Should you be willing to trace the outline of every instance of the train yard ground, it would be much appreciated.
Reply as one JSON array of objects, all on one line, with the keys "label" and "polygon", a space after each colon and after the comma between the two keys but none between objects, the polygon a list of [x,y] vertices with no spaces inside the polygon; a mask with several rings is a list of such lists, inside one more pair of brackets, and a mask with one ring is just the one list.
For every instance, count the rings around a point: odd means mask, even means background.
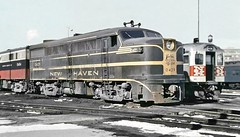
[{"label": "train yard ground", "polygon": [[183,137],[187,136],[192,137],[227,137],[240,136],[240,90],[224,90],[219,101],[209,103],[199,102],[168,106],[152,105],[154,106],[142,107],[138,103],[117,104],[107,103],[101,100],[96,100],[84,98],[70,97],[65,96],[57,97],[48,97],[43,95],[27,94],[16,94],[12,92],[0,91],[0,137],[24,137],[28,136],[41,137],[55,137],[53,136],[62,137],[69,136],[67,137],[91,136],[102,137],[109,136],[144,137],[153,136],[151,137],[166,136],[170,137],[178,136]]}]

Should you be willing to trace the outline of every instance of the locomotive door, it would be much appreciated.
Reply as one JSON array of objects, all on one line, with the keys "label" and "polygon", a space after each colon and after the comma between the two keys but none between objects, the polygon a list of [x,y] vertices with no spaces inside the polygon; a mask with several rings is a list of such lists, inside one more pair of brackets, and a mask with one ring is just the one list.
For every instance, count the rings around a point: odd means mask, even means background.
[{"label": "locomotive door", "polygon": [[214,79],[214,75],[215,61],[215,52],[206,52],[206,81],[213,81]]},{"label": "locomotive door", "polygon": [[101,61],[102,75],[102,79],[109,79],[109,69],[108,65],[109,61],[108,49],[109,51],[108,46],[108,40],[109,39],[105,38],[101,40],[101,50],[102,54],[101,55]]}]

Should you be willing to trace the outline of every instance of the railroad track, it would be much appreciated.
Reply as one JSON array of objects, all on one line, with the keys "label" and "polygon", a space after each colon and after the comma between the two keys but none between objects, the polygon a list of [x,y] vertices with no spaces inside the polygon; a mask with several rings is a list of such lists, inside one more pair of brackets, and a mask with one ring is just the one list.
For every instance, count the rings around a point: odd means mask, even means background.
[{"label": "railroad track", "polygon": [[[66,106],[53,105],[45,104],[33,104],[18,102],[0,101],[0,109],[13,111],[17,111],[27,113],[35,112],[38,114],[65,114],[74,113],[96,115],[105,116],[108,121],[112,121],[122,119],[129,120],[133,120],[157,124],[163,124],[167,126],[174,127],[188,128],[193,130],[204,129],[208,129],[218,131],[228,132],[240,134],[240,114],[228,114],[221,112],[217,112],[202,110],[196,110],[192,111],[187,114],[171,113],[167,115],[159,114],[151,112],[144,112],[136,111],[128,109],[115,109],[93,108],[80,107]],[[202,115],[205,117],[196,117],[193,115]]]}]

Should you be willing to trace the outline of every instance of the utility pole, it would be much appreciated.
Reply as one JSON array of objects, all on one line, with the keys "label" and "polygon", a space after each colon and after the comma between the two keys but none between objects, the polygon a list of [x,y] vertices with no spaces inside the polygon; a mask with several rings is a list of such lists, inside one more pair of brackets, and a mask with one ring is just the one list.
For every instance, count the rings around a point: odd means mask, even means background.
[{"label": "utility pole", "polygon": [[199,4],[200,2],[199,1],[201,0],[198,0],[198,39],[200,42],[200,17],[199,12],[200,14],[200,8]]}]

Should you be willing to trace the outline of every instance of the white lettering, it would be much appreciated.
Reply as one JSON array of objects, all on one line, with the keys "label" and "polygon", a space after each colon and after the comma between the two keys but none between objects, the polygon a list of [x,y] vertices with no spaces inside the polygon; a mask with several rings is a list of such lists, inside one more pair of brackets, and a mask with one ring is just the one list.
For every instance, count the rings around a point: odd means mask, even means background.
[{"label": "white lettering", "polygon": [[74,71],[73,74],[75,76],[90,76],[99,75],[99,72],[97,71],[87,71],[81,70],[79,71]]}]

